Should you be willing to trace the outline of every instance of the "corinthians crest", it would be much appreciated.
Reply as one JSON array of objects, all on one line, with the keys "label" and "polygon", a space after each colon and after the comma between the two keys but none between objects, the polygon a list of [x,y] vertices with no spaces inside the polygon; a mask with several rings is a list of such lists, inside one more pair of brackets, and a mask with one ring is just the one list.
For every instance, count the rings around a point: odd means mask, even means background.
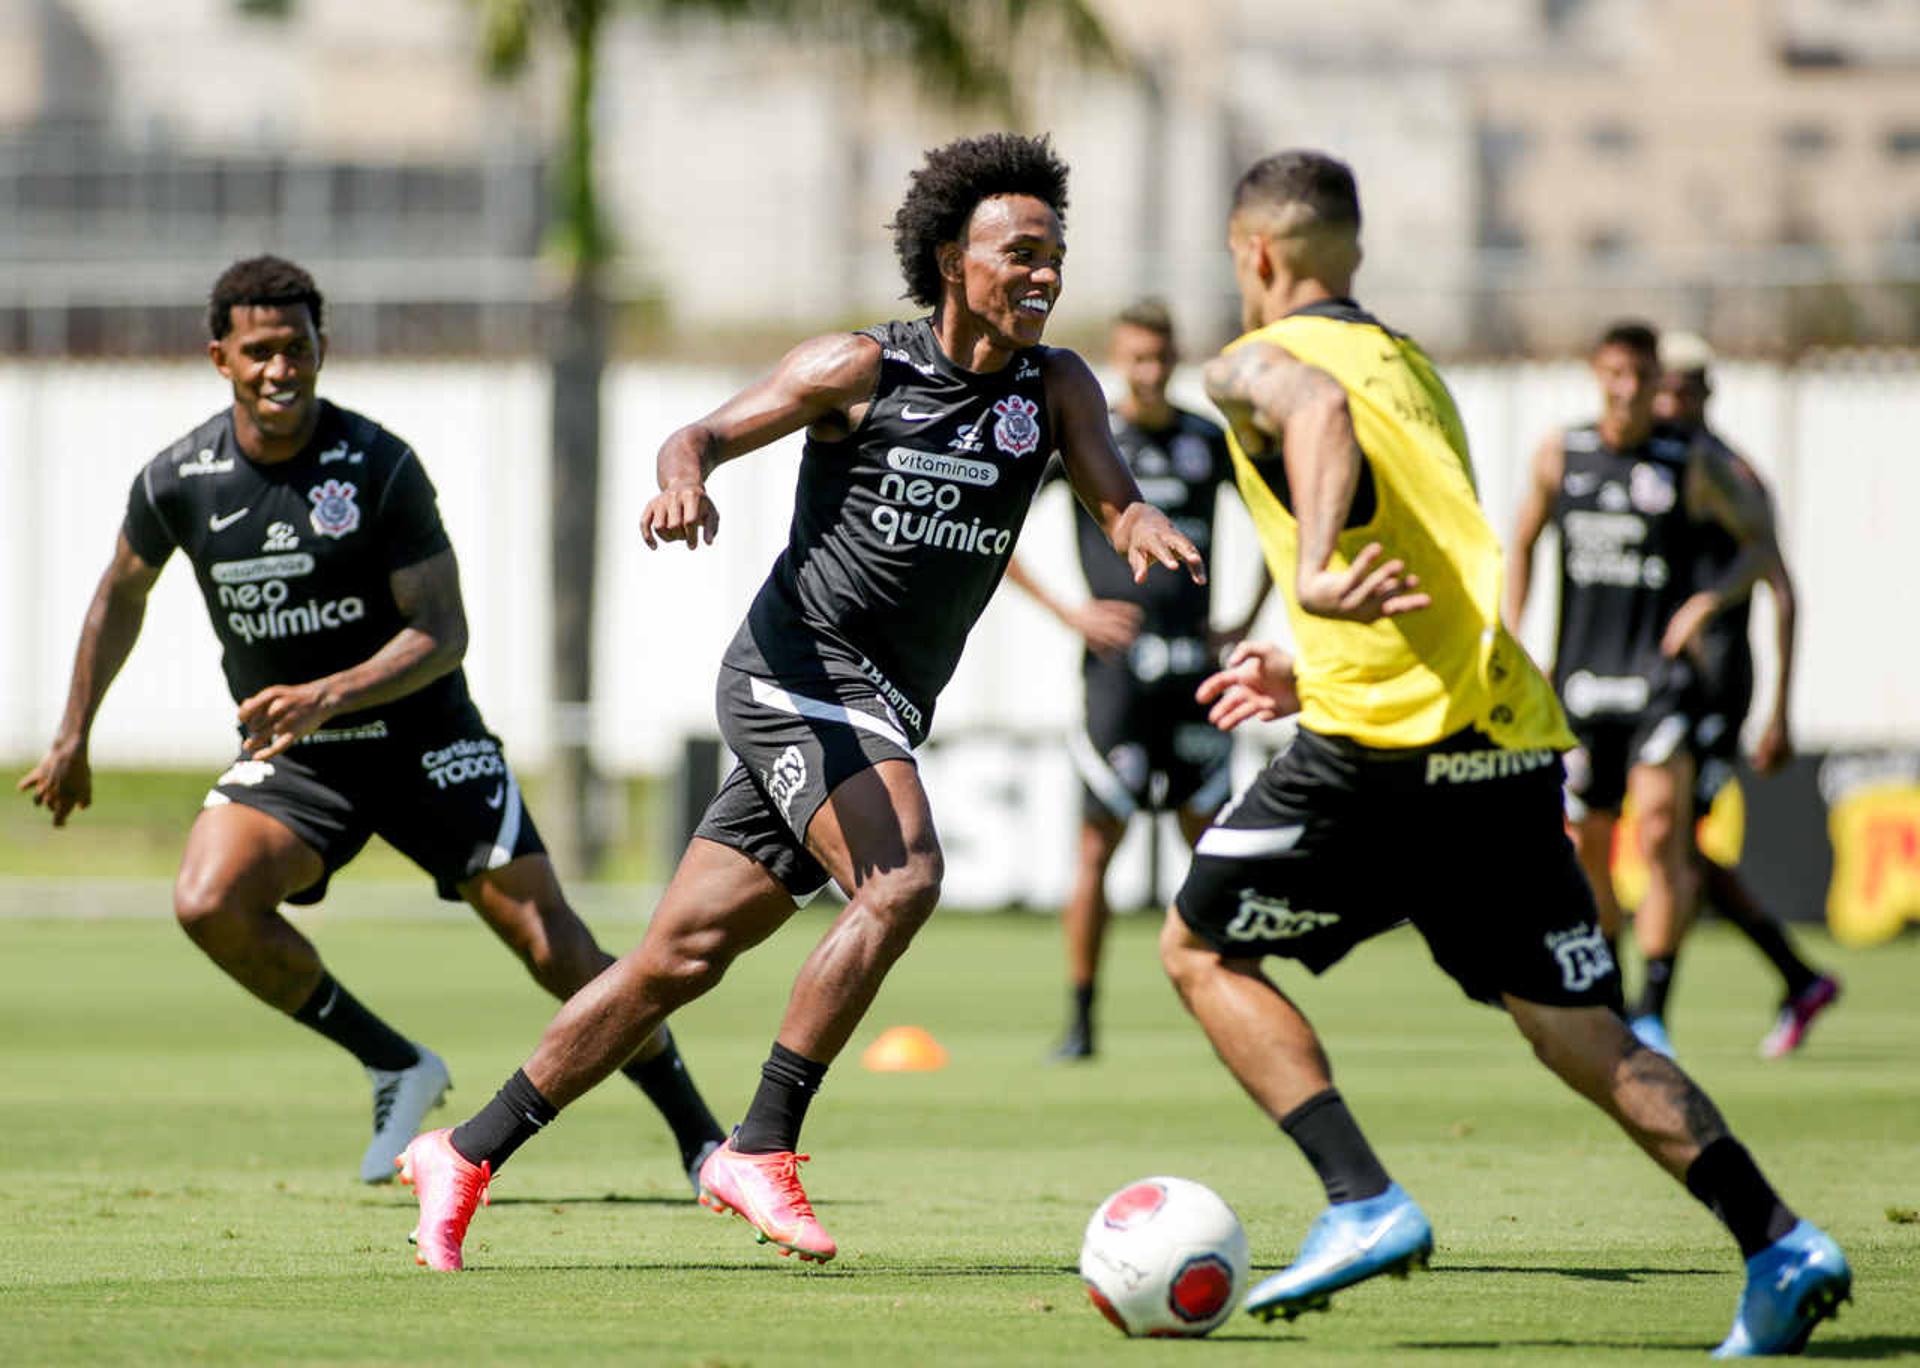
[{"label": "corinthians crest", "polygon": [[995,444],[1003,452],[1016,458],[1030,454],[1038,448],[1040,433],[1037,420],[1038,404],[1017,395],[1010,395],[993,404],[993,411],[997,416],[992,432]]},{"label": "corinthians crest", "polygon": [[313,506],[310,517],[311,525],[316,533],[338,539],[357,529],[360,524],[360,511],[355,501],[357,490],[353,483],[330,479],[309,490],[308,496]]}]

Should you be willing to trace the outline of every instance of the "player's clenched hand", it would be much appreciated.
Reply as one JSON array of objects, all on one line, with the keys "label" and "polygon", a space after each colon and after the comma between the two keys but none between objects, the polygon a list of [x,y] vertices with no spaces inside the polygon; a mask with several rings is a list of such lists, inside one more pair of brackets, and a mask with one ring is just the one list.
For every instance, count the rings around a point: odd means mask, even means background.
[{"label": "player's clenched hand", "polygon": [[269,686],[241,702],[237,716],[246,733],[242,742],[243,751],[254,760],[267,760],[281,754],[295,743],[317,730],[333,713],[334,707],[328,700],[325,680],[305,684]]},{"label": "player's clenched hand", "polygon": [[1208,720],[1221,731],[1230,731],[1248,720],[1270,721],[1299,711],[1293,660],[1283,649],[1271,643],[1241,642],[1230,654],[1226,667],[1205,679],[1196,691],[1196,700],[1210,706]]},{"label": "player's clenched hand", "polygon": [[652,550],[661,542],[684,541],[690,550],[697,549],[703,532],[709,546],[717,534],[719,515],[702,484],[675,486],[664,490],[648,503],[641,516],[640,526],[644,542]]},{"label": "player's clenched hand", "polygon": [[1431,596],[1419,590],[1419,576],[1407,572],[1404,562],[1397,559],[1380,564],[1384,549],[1377,543],[1370,543],[1342,570],[1329,567],[1314,573],[1304,571],[1297,576],[1297,592],[1301,609],[1316,616],[1360,622],[1370,622],[1423,609],[1431,605]]},{"label": "player's clenched hand", "polygon": [[17,791],[31,793],[34,804],[49,809],[56,827],[64,825],[73,811],[91,806],[91,774],[87,748],[83,742],[56,741],[38,765],[18,782]]},{"label": "player's clenched hand", "polygon": [[1139,605],[1119,600],[1092,600],[1069,614],[1070,625],[1077,631],[1096,654],[1110,659],[1123,655],[1138,637],[1143,621],[1143,610]]},{"label": "player's clenched hand", "polygon": [[1131,504],[1122,515],[1116,529],[1115,546],[1127,558],[1135,583],[1143,583],[1149,570],[1155,563],[1175,572],[1184,569],[1196,584],[1207,583],[1204,560],[1196,546],[1178,530],[1162,511],[1142,501]]}]

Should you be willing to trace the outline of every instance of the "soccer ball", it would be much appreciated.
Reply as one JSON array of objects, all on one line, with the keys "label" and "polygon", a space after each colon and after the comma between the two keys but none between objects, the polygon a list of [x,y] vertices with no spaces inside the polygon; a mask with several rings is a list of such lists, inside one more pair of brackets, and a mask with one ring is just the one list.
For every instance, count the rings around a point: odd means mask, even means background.
[{"label": "soccer ball", "polygon": [[1206,1335],[1226,1320],[1245,1293],[1250,1261],[1246,1235],[1237,1216],[1224,1200],[1202,1184],[1181,1178],[1161,1176],[1143,1179],[1124,1187],[1101,1203],[1086,1226],[1079,1266],[1091,1300],[1108,1320],[1128,1336],[1193,1337]]}]

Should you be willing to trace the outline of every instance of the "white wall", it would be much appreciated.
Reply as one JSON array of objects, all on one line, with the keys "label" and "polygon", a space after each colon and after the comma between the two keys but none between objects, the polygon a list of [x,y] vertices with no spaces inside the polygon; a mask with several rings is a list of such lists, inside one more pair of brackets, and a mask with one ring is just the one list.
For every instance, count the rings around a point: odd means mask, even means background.
[{"label": "white wall", "polygon": [[[1763,365],[1726,365],[1714,413],[1723,427],[1774,480],[1802,601],[1800,669],[1793,714],[1804,744],[1920,739],[1920,650],[1903,569],[1920,494],[1920,367],[1911,361],[1841,360],[1788,373]],[[611,770],[666,771],[684,733],[711,729],[711,688],[717,659],[785,536],[799,445],[792,441],[721,471],[712,484],[724,521],[717,548],[646,553],[632,529],[652,485],[652,452],[665,433],[725,395],[741,374],[632,365],[615,369],[610,382],[594,735]],[[218,379],[202,364],[0,366],[0,487],[8,491],[9,535],[0,540],[0,753],[19,761],[38,755],[58,718],[80,621],[121,519],[128,482],[145,458],[224,402]],[[469,669],[480,705],[522,764],[538,764],[547,746],[545,378],[536,365],[337,365],[328,369],[328,394],[374,415],[415,445],[436,482],[461,561],[473,631]],[[232,714],[193,579],[176,564],[160,580],[141,642],[96,725],[94,755],[100,764],[214,766],[230,752]],[[1074,643],[1011,590],[991,606],[939,711],[939,735],[995,727],[1047,733],[1073,724],[1079,704]],[[1580,366],[1457,367],[1451,374],[1474,444],[1484,500],[1501,531],[1508,527],[1527,453],[1547,427],[1591,413],[1590,386]],[[1050,585],[1075,587],[1066,492],[1054,489],[1036,504],[1022,552]],[[1255,573],[1251,533],[1238,513],[1227,517],[1213,570],[1223,610],[1238,611]],[[1552,574],[1540,577],[1524,635],[1537,650],[1551,635]],[[1763,653],[1769,615],[1755,613]]]}]

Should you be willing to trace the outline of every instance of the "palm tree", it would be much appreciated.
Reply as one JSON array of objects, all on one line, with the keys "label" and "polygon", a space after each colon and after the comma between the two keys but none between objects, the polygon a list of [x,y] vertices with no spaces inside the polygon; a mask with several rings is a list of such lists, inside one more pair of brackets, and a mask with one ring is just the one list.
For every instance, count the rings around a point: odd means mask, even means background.
[{"label": "palm tree", "polygon": [[1045,49],[1092,61],[1120,61],[1089,0],[478,0],[485,69],[500,80],[521,75],[542,34],[565,43],[567,95],[553,186],[553,216],[547,251],[563,276],[551,337],[551,566],[554,591],[552,651],[556,802],[548,807],[556,856],[569,869],[592,870],[602,850],[590,802],[595,787],[584,703],[590,697],[601,436],[600,389],[607,353],[608,310],[603,281],[614,242],[597,200],[594,164],[593,94],[600,41],[606,23],[619,7],[672,19],[720,19],[771,26],[798,36],[827,39],[860,56],[904,64],[932,96],[957,104],[985,106],[1017,118],[1018,108],[1011,54]]}]

